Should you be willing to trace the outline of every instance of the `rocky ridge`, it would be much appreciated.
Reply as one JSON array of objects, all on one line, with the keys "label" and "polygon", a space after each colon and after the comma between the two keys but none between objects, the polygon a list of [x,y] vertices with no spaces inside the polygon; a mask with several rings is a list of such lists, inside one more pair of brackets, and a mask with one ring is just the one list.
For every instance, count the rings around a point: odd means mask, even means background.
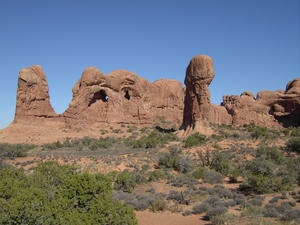
[{"label": "rocky ridge", "polygon": [[84,70],[81,77],[72,89],[73,97],[69,106],[63,114],[56,114],[50,103],[49,89],[45,74],[41,66],[34,66],[22,69],[19,74],[15,117],[13,122],[5,129],[0,132],[0,141],[5,141],[3,137],[11,135],[5,131],[18,127],[18,133],[22,133],[22,126],[28,130],[28,126],[41,127],[51,130],[56,127],[60,129],[76,127],[124,124],[145,126],[146,125],[154,125],[163,120],[171,124],[181,125],[177,134],[184,137],[194,132],[209,134],[212,132],[209,124],[229,124],[237,126],[253,122],[259,125],[275,128],[300,125],[300,77],[287,83],[285,90],[273,91],[259,91],[256,97],[249,91],[244,92],[240,95],[225,95],[220,105],[211,104],[209,86],[214,77],[213,61],[208,55],[199,55],[191,59],[186,71],[185,89],[179,81],[162,79],[151,83],[131,72],[124,70],[116,70],[106,75],[94,67],[89,67]]}]

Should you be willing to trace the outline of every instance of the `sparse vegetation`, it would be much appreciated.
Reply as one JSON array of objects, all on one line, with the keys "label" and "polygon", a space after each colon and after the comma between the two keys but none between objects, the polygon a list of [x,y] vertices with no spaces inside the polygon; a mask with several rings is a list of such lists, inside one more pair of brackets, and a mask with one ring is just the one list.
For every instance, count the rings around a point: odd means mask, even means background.
[{"label": "sparse vegetation", "polygon": [[[169,211],[187,216],[194,214],[202,214],[201,218],[208,220],[213,224],[229,224],[237,218],[256,218],[255,223],[268,224],[299,224],[300,180],[300,157],[298,128],[289,128],[277,131],[257,126],[253,123],[236,128],[226,125],[213,125],[215,134],[209,137],[196,133],[184,139],[180,139],[160,126],[153,128],[140,128],[122,125],[116,129],[112,127],[107,131],[102,129],[100,138],[85,137],[54,142],[40,146],[0,144],[1,163],[0,168],[0,224],[34,224],[43,220],[43,224],[55,224],[52,217],[59,218],[61,223],[72,223],[79,217],[78,223],[89,224],[92,219],[101,223],[136,224],[133,209],[139,211],[148,210],[155,212]],[[163,185],[170,190],[162,194],[155,185]],[[229,214],[227,210],[232,207],[241,211],[234,216]],[[98,173],[100,167],[108,173],[106,175]],[[238,191],[226,188],[226,185],[233,185]],[[28,155],[33,158],[18,160],[18,157],[25,157]],[[96,215],[100,216],[105,214],[107,218],[99,219]],[[7,166],[8,161],[16,167]],[[265,198],[270,192],[273,197]],[[25,201],[29,204],[19,204]],[[98,198],[102,198],[102,204]]]}]

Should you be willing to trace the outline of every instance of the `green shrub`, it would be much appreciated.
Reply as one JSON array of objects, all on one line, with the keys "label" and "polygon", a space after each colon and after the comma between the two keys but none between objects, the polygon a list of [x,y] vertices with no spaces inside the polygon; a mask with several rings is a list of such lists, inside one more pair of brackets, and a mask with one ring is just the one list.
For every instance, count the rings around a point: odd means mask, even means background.
[{"label": "green shrub", "polygon": [[221,183],[219,184],[223,183],[224,176],[221,174],[215,171],[212,170],[207,172],[204,175],[203,182],[205,183],[216,184]]},{"label": "green shrub", "polygon": [[177,146],[170,146],[169,148],[169,152],[162,153],[159,158],[159,162],[158,163],[159,167],[164,168],[172,168],[182,173],[187,173],[192,171],[195,166],[195,163],[193,159],[188,156],[184,156],[178,155],[182,152],[181,149]]},{"label": "green shrub", "polygon": [[212,209],[212,206],[208,203],[201,203],[199,204],[195,204],[197,205],[193,206],[192,211],[193,214],[200,214],[204,212],[206,212],[211,209]]},{"label": "green shrub", "polygon": [[292,127],[291,130],[292,130],[290,134],[290,136],[295,137],[300,137],[300,127],[295,128],[297,127]]},{"label": "green shrub", "polygon": [[220,215],[225,215],[223,214],[227,213],[228,209],[226,207],[220,206],[218,207],[216,207],[211,209],[207,211],[205,217],[207,218],[205,219],[212,220],[217,216]]},{"label": "green shrub", "polygon": [[264,211],[264,208],[260,207],[261,206],[250,205],[250,206],[243,208],[241,214],[243,216],[259,217],[263,214]]},{"label": "green shrub", "polygon": [[183,141],[184,145],[185,148],[186,146],[186,148],[195,146],[205,143],[207,140],[206,136],[198,133],[198,132],[189,136]]},{"label": "green shrub", "polygon": [[85,173],[81,174],[76,173],[74,168],[70,166],[62,166],[52,162],[48,162],[39,164],[33,174],[25,175],[23,170],[10,167],[1,168],[0,173],[0,192],[2,196],[0,198],[0,224],[138,224],[132,208],[127,206],[122,205],[119,201],[112,200],[112,194],[111,179],[103,174],[89,174]]},{"label": "green shrub", "polygon": [[156,181],[166,178],[166,176],[164,172],[160,169],[156,169],[156,170],[150,172],[148,176],[148,180],[151,181]]},{"label": "green shrub", "polygon": [[292,137],[294,138],[290,138],[286,143],[286,150],[290,152],[295,152],[300,153],[300,137]]},{"label": "green shrub", "polygon": [[258,127],[255,127],[253,131],[251,133],[251,137],[255,139],[263,138],[263,137],[267,139],[271,137],[270,136],[268,132],[268,129],[266,127],[262,127],[256,126]]},{"label": "green shrub", "polygon": [[168,207],[167,202],[163,197],[159,197],[153,200],[149,201],[150,205],[150,210],[153,212],[161,211],[165,211],[167,208]]},{"label": "green shrub", "polygon": [[192,172],[192,176],[197,179],[201,179],[203,178],[206,171],[204,167],[198,167],[193,171]]},{"label": "green shrub", "polygon": [[16,144],[0,143],[0,158],[8,158],[13,159],[17,157],[23,157],[27,156],[27,151],[35,147],[34,145],[22,144]]},{"label": "green shrub", "polygon": [[256,158],[260,157],[260,156],[264,155],[267,160],[270,160],[277,164],[281,164],[284,163],[284,157],[282,152],[280,152],[276,146],[271,147],[265,146],[261,146],[257,149],[256,154]]},{"label": "green shrub", "polygon": [[124,171],[120,173],[116,176],[115,184],[115,188],[118,190],[122,190],[122,191],[131,193],[136,185],[136,179],[135,175],[132,172]]},{"label": "green shrub", "polygon": [[140,139],[136,140],[131,139],[126,141],[127,142],[127,146],[132,146],[132,148],[154,148],[158,146],[162,147],[163,146],[170,141],[173,141],[178,139],[176,135],[172,133],[163,133],[156,130],[154,130],[147,136],[143,135]]},{"label": "green shrub", "polygon": [[[247,188],[256,193],[262,194],[263,193],[271,193],[290,189],[297,181],[297,176],[300,176],[297,173],[297,169],[293,163],[288,163],[294,161],[290,159],[282,165],[275,164],[273,161],[266,159],[266,155],[262,155],[256,158],[251,161],[247,162],[245,169],[246,169],[245,176],[248,185],[240,185],[240,189]],[[295,168],[291,170],[289,168]]]},{"label": "green shrub", "polygon": [[214,152],[216,153],[213,153],[211,161],[210,168],[215,170],[215,171],[220,173],[226,176],[227,174],[228,176],[231,166],[230,159],[229,161],[228,156],[223,153],[218,152]]}]

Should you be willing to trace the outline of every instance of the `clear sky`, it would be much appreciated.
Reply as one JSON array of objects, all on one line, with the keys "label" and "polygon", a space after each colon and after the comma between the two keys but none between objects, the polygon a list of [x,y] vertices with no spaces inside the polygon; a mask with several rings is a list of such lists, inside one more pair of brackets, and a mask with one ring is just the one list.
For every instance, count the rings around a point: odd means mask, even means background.
[{"label": "clear sky", "polygon": [[83,70],[89,66],[95,66],[106,74],[118,69],[127,69],[152,82],[162,78],[178,80],[183,83],[185,75],[185,70],[191,58],[200,54],[207,54],[213,58],[215,71],[215,77],[210,86],[211,101],[216,104],[220,104],[224,95],[240,94],[244,91],[252,91],[254,95],[261,90],[273,90],[284,89],[288,81],[300,76],[300,0],[294,0],[125,0],[26,0],[0,0],[0,76],[1,80],[0,97],[0,130],[13,121],[15,111],[18,73],[23,68],[37,64],[43,67],[49,84],[51,104],[56,112],[61,113],[66,110],[72,98],[72,88],[80,77]]}]

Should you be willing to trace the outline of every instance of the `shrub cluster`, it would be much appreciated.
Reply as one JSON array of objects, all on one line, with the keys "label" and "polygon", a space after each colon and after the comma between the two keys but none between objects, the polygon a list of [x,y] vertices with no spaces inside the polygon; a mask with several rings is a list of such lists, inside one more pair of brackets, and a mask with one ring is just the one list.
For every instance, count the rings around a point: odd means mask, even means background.
[{"label": "shrub cluster", "polygon": [[124,205],[118,201],[112,200],[112,195],[111,178],[99,173],[95,174],[81,173],[76,173],[76,168],[69,165],[60,165],[56,162],[51,161],[38,164],[37,168],[29,175],[24,175],[24,170],[15,168],[8,166],[0,170],[0,215],[0,224],[138,224],[132,208]]},{"label": "shrub cluster", "polygon": [[167,142],[178,140],[178,137],[173,133],[169,133],[159,132],[158,130],[154,130],[147,136],[145,135],[140,138],[136,140],[134,137],[130,137],[124,140],[124,143],[128,146],[134,148],[146,148],[144,149],[151,148],[160,147],[164,146]]},{"label": "shrub cluster", "polygon": [[169,152],[163,153],[161,155],[158,163],[159,167],[164,168],[171,168],[178,171],[182,173],[187,173],[192,171],[195,166],[195,163],[193,159],[192,159],[188,156],[182,156],[181,153],[181,149],[177,146],[170,146],[169,148]]},{"label": "shrub cluster", "polygon": [[291,138],[287,141],[286,146],[286,150],[290,152],[295,152],[300,153],[300,137],[294,137],[292,138]]},{"label": "shrub cluster", "polygon": [[198,133],[195,133],[189,136],[184,140],[183,139],[184,147],[186,147],[187,148],[195,146],[206,143],[207,141],[207,140],[206,136],[197,132]]},{"label": "shrub cluster", "polygon": [[28,150],[32,149],[36,146],[32,145],[26,144],[16,144],[0,143],[0,159],[8,158],[13,159],[16,157],[23,157],[27,156],[27,154]]},{"label": "shrub cluster", "polygon": [[81,149],[84,147],[88,147],[90,150],[94,151],[98,149],[106,149],[110,147],[111,147],[112,144],[117,142],[118,140],[117,138],[111,137],[104,137],[106,138],[101,137],[98,139],[86,136],[80,139],[76,139],[72,140],[68,138],[62,143],[59,141],[52,143],[47,143],[43,145],[42,146],[42,147],[52,150],[67,147],[75,147]]},{"label": "shrub cluster", "polygon": [[240,185],[240,189],[247,189],[254,192],[259,194],[266,193],[271,193],[291,189],[293,185],[300,181],[300,171],[299,160],[300,160],[298,156],[291,158],[284,158],[282,153],[278,149],[277,147],[269,147],[263,146],[257,149],[256,156],[252,161],[247,161],[245,168],[245,178],[247,183]]}]

